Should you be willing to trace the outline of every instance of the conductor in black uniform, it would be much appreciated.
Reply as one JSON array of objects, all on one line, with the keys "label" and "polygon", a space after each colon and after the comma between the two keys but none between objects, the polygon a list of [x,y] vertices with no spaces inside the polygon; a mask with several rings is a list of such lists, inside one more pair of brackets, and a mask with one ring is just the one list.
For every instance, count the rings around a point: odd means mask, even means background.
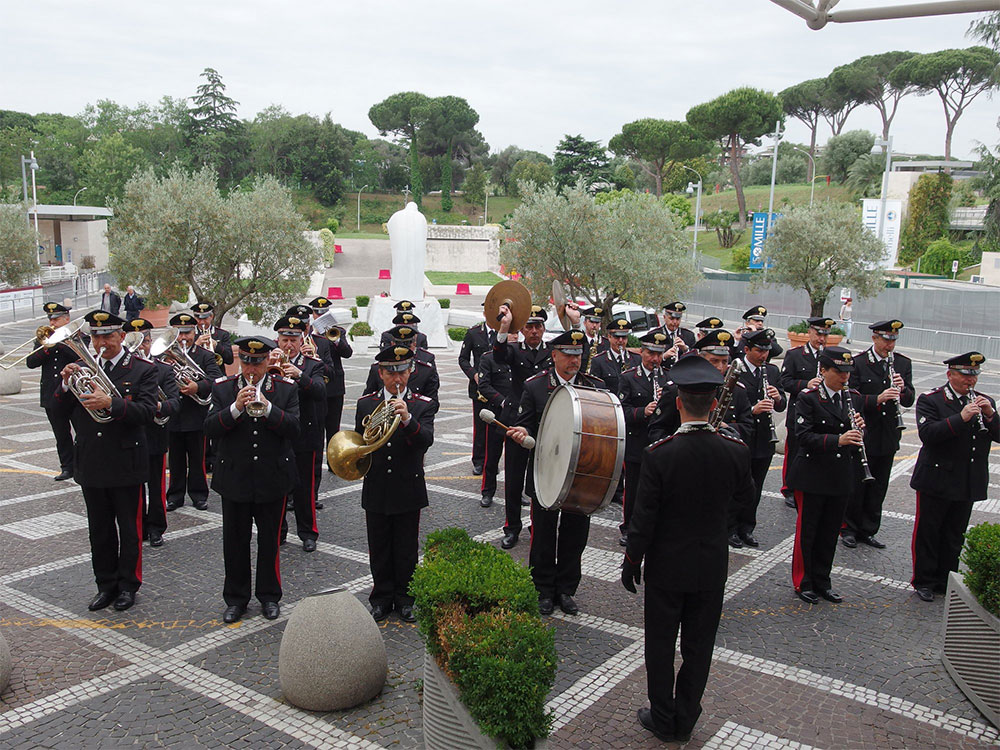
[{"label": "conductor in black uniform", "polygon": [[[731,514],[731,506],[750,502],[753,494],[749,451],[743,443],[715,431],[707,422],[722,375],[701,358],[683,358],[670,372],[679,390],[676,400],[682,423],[677,432],[648,447],[642,465],[635,509],[631,517],[621,583],[634,594],[645,562],[645,659],[650,707],[638,710],[639,723],[661,740],[685,742],[689,738],[701,712],[700,702],[707,682],[728,574],[727,519]],[[675,676],[674,663],[679,630],[683,663]]]},{"label": "conductor in black uniform", "polygon": [[286,499],[296,481],[296,465],[293,442],[299,431],[298,385],[282,377],[266,373],[268,354],[277,346],[272,339],[253,336],[238,339],[241,373],[215,380],[212,392],[212,407],[204,423],[206,434],[217,439],[218,459],[211,486],[222,498],[223,546],[225,566],[224,599],[227,606],[223,615],[224,623],[238,622],[246,611],[251,595],[250,543],[253,525],[257,527],[256,595],[266,619],[276,619],[280,613],[281,586],[279,552],[279,535]]},{"label": "conductor in black uniform", "polygon": [[902,416],[900,406],[913,406],[915,397],[910,359],[895,352],[899,331],[905,326],[900,320],[887,320],[871,324],[873,346],[855,357],[855,369],[851,376],[850,385],[867,398],[877,400],[877,408],[869,412],[866,418],[865,445],[873,481],[864,483],[861,493],[852,494],[845,516],[842,543],[848,547],[855,547],[858,542],[880,549],[886,547],[875,535],[880,528],[882,507],[888,487],[893,461],[900,444]]},{"label": "conductor in black uniform", "polygon": [[397,429],[386,444],[371,454],[371,467],[365,476],[362,491],[362,504],[365,514],[373,587],[369,597],[373,618],[382,621],[395,609],[403,621],[414,622],[413,598],[407,590],[418,559],[418,534],[421,509],[429,505],[423,466],[425,453],[433,443],[434,415],[438,407],[431,399],[411,391],[407,386],[413,367],[413,352],[409,347],[393,345],[383,350],[376,357],[382,389],[362,396],[357,405],[355,431],[364,432],[364,421],[381,403],[388,402],[392,410],[401,420]]},{"label": "conductor in black uniform", "polygon": [[[861,490],[861,449],[865,425],[862,413],[866,398],[846,386],[854,365],[853,355],[846,349],[832,346],[824,349],[819,355],[821,383],[799,394],[795,419],[791,428],[796,432],[797,452],[789,468],[788,481],[794,492],[799,515],[795,535],[792,565],[792,579],[798,597],[809,604],[816,604],[821,597],[833,603],[841,603],[842,597],[832,589],[830,576],[838,536],[850,495]],[[848,397],[858,417],[852,425],[849,417]]]},{"label": "conductor in black uniform", "polygon": [[641,362],[641,356],[627,349],[628,338],[632,330],[631,323],[625,319],[614,319],[608,327],[608,348],[599,353],[590,363],[590,374],[603,380],[608,390],[615,394],[619,394],[619,383],[622,373],[638,366]]},{"label": "conductor in black uniform", "polygon": [[755,493],[753,502],[743,505],[734,519],[735,525],[731,530],[745,546],[758,547],[759,543],[753,533],[756,526],[756,515],[759,505],[764,482],[767,476],[776,447],[776,442],[771,442],[774,431],[774,414],[785,411],[787,403],[786,398],[776,386],[780,376],[778,368],[767,361],[775,339],[775,331],[765,328],[744,333],[741,340],[743,354],[742,359],[744,368],[738,376],[751,403],[752,429],[744,438],[751,451],[751,469],[755,485]]},{"label": "conductor in black uniform", "polygon": [[478,387],[478,370],[481,358],[486,353],[492,351],[495,337],[494,331],[486,326],[484,321],[469,327],[464,337],[458,358],[459,365],[468,380],[468,394],[472,402],[473,426],[472,461],[474,475],[480,475],[483,471],[486,453],[487,436],[490,431],[489,426],[479,418],[479,411],[486,405],[480,398]]},{"label": "conductor in black uniform", "polygon": [[[30,369],[41,368],[40,389],[40,404],[45,412],[55,437],[60,467],[60,473],[55,477],[55,481],[63,481],[73,476],[73,438],[69,419],[59,410],[52,408],[52,397],[61,384],[61,373],[65,365],[78,360],[77,354],[66,345],[60,344],[50,347],[41,347],[41,341],[36,339],[33,347],[39,349],[26,356],[25,366]],[[48,318],[48,325],[57,330],[70,322],[70,308],[56,302],[47,302],[42,307]]]},{"label": "conductor in black uniform", "polygon": [[[53,395],[53,408],[71,420],[75,433],[74,458],[74,480],[81,486],[86,506],[92,562],[99,594],[87,606],[93,612],[113,604],[116,611],[128,610],[135,602],[135,595],[142,582],[142,488],[149,471],[145,427],[152,422],[157,402],[157,375],[153,365],[131,355],[122,346],[124,320],[108,312],[94,310],[84,317],[90,328],[98,365],[118,393],[110,393],[100,381],[79,398],[67,388],[71,377],[82,369],[80,362],[69,363],[62,369],[62,384]],[[94,421],[93,412],[101,414],[108,421]]]},{"label": "conductor in black uniform", "polygon": [[789,468],[797,452],[797,437],[794,429],[797,397],[805,388],[817,388],[821,381],[818,357],[825,345],[830,330],[835,324],[834,320],[824,317],[810,317],[808,321],[808,340],[805,345],[791,349],[785,354],[781,371],[780,388],[788,394],[786,444],[783,458],[781,491],[788,507],[795,508],[792,490],[789,486],[787,477]]},{"label": "conductor in black uniform", "polygon": [[623,520],[619,528],[621,537],[619,542],[623,547],[627,542],[627,532],[639,483],[639,473],[645,450],[649,443],[648,427],[655,410],[658,399],[671,382],[669,375],[661,366],[663,355],[670,342],[669,336],[660,329],[654,329],[640,338],[640,363],[635,367],[622,373],[618,383],[618,393],[623,409],[626,428],[626,446],[624,467],[625,483],[623,502]]},{"label": "conductor in black uniform", "polygon": [[949,572],[958,570],[959,555],[974,503],[986,499],[989,485],[989,456],[992,443],[1000,443],[1000,420],[997,416],[995,399],[974,390],[985,358],[980,352],[969,352],[943,361],[948,367],[946,384],[920,396],[916,403],[917,428],[922,444],[909,485],[916,490],[916,514],[913,533],[913,576],[911,582],[921,600],[932,601],[935,593],[945,593]]},{"label": "conductor in black uniform", "polygon": [[[581,579],[581,559],[589,534],[590,516],[575,512],[545,509],[532,497],[531,504],[532,529],[529,561],[532,577],[539,596],[539,612],[545,615],[552,613],[556,603],[565,614],[576,615],[579,609],[573,598]],[[603,382],[580,372],[585,336],[584,332],[574,329],[563,333],[551,341],[552,368],[525,381],[516,419],[506,435],[521,446],[528,436],[536,437],[543,412],[551,392],[561,385],[567,383],[594,388],[604,388]]]}]

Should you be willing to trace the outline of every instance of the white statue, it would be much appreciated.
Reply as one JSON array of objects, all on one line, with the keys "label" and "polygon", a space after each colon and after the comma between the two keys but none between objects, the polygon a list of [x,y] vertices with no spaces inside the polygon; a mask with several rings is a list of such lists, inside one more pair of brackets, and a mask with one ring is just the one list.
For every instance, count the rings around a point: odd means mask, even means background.
[{"label": "white statue", "polygon": [[405,299],[417,302],[423,299],[424,291],[424,277],[426,261],[427,222],[414,202],[409,202],[404,209],[393,214],[388,222],[388,227],[392,257],[390,296],[395,300]]}]

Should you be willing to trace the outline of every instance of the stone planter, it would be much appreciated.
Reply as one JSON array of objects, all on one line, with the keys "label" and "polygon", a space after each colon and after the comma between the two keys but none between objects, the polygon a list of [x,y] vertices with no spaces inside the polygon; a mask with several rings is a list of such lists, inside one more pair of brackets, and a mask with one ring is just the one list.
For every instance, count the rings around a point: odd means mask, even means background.
[{"label": "stone planter", "polygon": [[[791,346],[793,347],[802,346],[808,343],[808,333],[798,333],[787,331],[787,336]],[[843,338],[841,335],[828,335],[826,345],[832,346],[839,345]]]},{"label": "stone planter", "polygon": [[[484,734],[459,698],[458,690],[440,668],[434,658],[425,649],[423,688],[423,725],[426,750],[495,750],[507,747],[504,743]],[[535,741],[533,747],[537,750],[545,750],[548,741],[541,739]]]},{"label": "stone planter", "polygon": [[950,572],[948,581],[944,619],[945,644],[942,655],[944,665],[964,694],[994,726],[1000,727],[1000,643],[1000,619],[985,610],[965,585],[960,573]]},{"label": "stone planter", "polygon": [[355,353],[366,353],[374,338],[373,336],[355,336],[351,338],[352,348]]},{"label": "stone planter", "polygon": [[158,307],[149,307],[141,311],[139,315],[150,322],[156,328],[163,328],[167,327],[170,316],[171,318],[170,306],[160,306]]}]

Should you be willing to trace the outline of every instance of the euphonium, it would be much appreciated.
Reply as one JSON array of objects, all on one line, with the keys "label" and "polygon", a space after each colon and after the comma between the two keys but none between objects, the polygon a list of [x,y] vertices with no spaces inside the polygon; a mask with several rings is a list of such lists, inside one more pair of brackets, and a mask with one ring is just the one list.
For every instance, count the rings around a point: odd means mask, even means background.
[{"label": "euphonium", "polygon": [[[123,346],[130,354],[147,362],[153,363],[152,358],[147,356],[141,351],[141,347],[145,339],[144,333],[140,331],[131,331],[126,334],[123,342]],[[169,420],[169,416],[154,415],[153,422],[158,426],[164,426]],[[158,396],[158,401],[162,403],[167,401],[168,396],[158,384],[157,388]]]},{"label": "euphonium", "polygon": [[340,431],[334,434],[329,442],[327,450],[328,463],[333,472],[342,479],[355,480],[363,478],[371,467],[371,455],[387,443],[400,424],[400,417],[395,413],[390,400],[384,400],[362,422],[364,429],[362,434],[349,430]]},{"label": "euphonium", "polygon": [[[120,393],[100,365],[92,352],[83,340],[82,321],[64,326],[50,336],[44,345],[47,349],[61,342],[70,348],[80,359],[80,369],[72,373],[66,384],[68,389],[79,399],[83,396],[98,392],[102,392],[113,397],[120,397]],[[113,420],[109,409],[86,409],[92,418],[99,423],[105,423]]]},{"label": "euphonium", "polygon": [[[159,359],[173,368],[178,385],[183,385],[185,380],[195,381],[208,379],[204,372],[177,340],[178,332],[171,328],[162,334],[152,344],[150,354]],[[211,404],[211,394],[203,397],[196,394],[190,397],[202,407]]]}]

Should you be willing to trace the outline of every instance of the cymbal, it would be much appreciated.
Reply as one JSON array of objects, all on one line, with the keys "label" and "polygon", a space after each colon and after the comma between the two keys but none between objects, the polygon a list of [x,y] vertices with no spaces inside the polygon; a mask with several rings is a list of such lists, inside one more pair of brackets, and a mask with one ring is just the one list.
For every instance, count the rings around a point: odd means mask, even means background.
[{"label": "cymbal", "polygon": [[497,319],[500,305],[506,304],[511,308],[512,320],[509,331],[514,334],[524,326],[530,314],[531,308],[531,298],[530,293],[524,285],[514,280],[505,280],[497,283],[488,292],[484,302],[484,313],[486,324],[494,330],[499,330],[500,323]]},{"label": "cymbal", "polygon": [[556,312],[557,317],[561,324],[564,330],[568,331],[573,328],[572,322],[566,314],[567,297],[562,283],[558,279],[554,279],[552,285],[552,297]]}]

